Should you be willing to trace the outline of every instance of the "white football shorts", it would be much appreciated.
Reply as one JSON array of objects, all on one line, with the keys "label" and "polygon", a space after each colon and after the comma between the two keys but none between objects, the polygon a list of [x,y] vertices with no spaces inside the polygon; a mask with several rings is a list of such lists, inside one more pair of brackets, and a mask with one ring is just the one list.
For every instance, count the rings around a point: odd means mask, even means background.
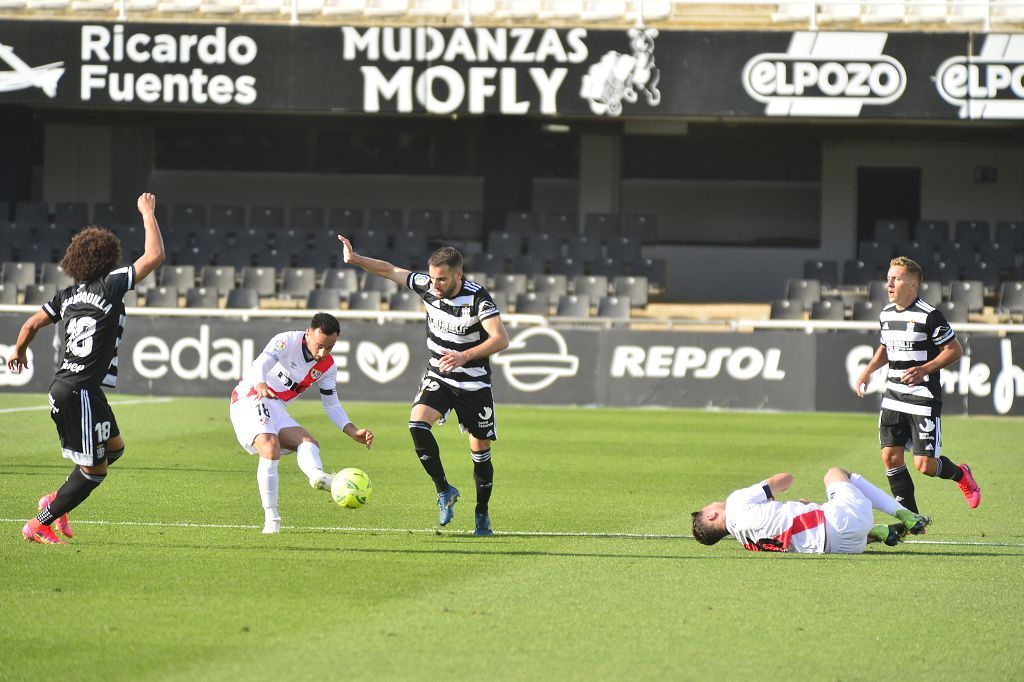
[{"label": "white football shorts", "polygon": [[[241,397],[230,405],[230,417],[238,442],[247,453],[255,455],[259,453],[252,445],[257,435],[264,434],[277,434],[284,428],[301,426],[288,414],[285,401],[277,399],[261,399],[255,396]],[[287,451],[282,447],[282,453]]]},{"label": "white football shorts", "polygon": [[823,506],[828,553],[848,553],[853,554],[862,553],[866,546],[867,536],[874,524],[872,504],[851,482],[836,482],[826,488],[827,500]]}]

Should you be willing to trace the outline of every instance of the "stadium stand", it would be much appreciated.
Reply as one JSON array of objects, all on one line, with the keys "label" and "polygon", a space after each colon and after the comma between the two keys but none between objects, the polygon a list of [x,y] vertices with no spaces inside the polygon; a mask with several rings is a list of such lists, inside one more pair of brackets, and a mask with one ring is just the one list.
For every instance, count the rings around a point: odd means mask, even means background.
[{"label": "stadium stand", "polygon": [[63,270],[60,265],[54,262],[48,262],[41,265],[39,281],[42,284],[52,284],[59,290],[71,286],[74,282]]},{"label": "stadium stand", "polygon": [[179,296],[177,288],[170,286],[160,286],[158,287],[152,287],[147,290],[145,296],[145,307],[177,308]]},{"label": "stadium stand", "polygon": [[829,300],[821,300],[813,303],[810,310],[810,320],[845,320],[845,310],[841,301]]},{"label": "stadium stand", "polygon": [[161,286],[168,287],[172,287],[179,291],[186,291],[194,287],[196,282],[195,269],[193,265],[179,265],[177,266],[164,266],[158,270],[159,282]]},{"label": "stadium stand", "polygon": [[14,305],[18,304],[18,292],[17,287],[3,282],[0,286],[0,304],[5,305]]},{"label": "stadium stand", "polygon": [[306,300],[306,305],[307,309],[316,310],[335,310],[340,308],[342,297],[340,291],[335,288],[323,288],[310,291]]},{"label": "stadium stand", "polygon": [[358,279],[356,271],[350,268],[342,269],[329,269],[325,271],[323,278],[322,287],[326,289],[332,289],[337,290],[340,297],[347,300],[351,293],[358,290]]},{"label": "stadium stand", "polygon": [[536,276],[532,281],[532,289],[536,294],[547,296],[549,305],[553,305],[564,295],[568,294],[568,284],[567,277],[563,274],[550,274]]},{"label": "stadium stand", "polygon": [[219,308],[219,292],[216,288],[194,287],[187,290],[185,304],[187,308]]},{"label": "stadium stand", "polygon": [[821,283],[816,280],[804,279],[792,279],[786,281],[785,296],[786,299],[792,301],[796,304],[802,306],[804,310],[809,310],[813,304],[821,299]]},{"label": "stadium stand", "polygon": [[771,302],[770,311],[770,319],[776,320],[804,320],[804,309],[800,301],[795,302],[787,299],[778,299]]},{"label": "stadium stand", "polygon": [[244,309],[259,308],[260,302],[259,294],[255,289],[247,287],[242,287],[230,290],[227,295],[226,307],[230,309]]},{"label": "stadium stand", "polygon": [[236,272],[234,267],[230,266],[205,266],[201,268],[199,284],[201,288],[207,288],[215,290],[222,296],[235,287],[236,277]]},{"label": "stadium stand", "polygon": [[532,292],[523,292],[516,295],[515,312],[518,314],[526,314],[548,316],[550,307],[548,297]]},{"label": "stadium stand", "polygon": [[422,300],[416,293],[409,291],[397,291],[388,296],[388,308],[393,311],[416,312],[422,311]]},{"label": "stadium stand", "polygon": [[375,311],[379,310],[381,306],[382,296],[380,290],[363,290],[354,293],[349,297],[349,310]]},{"label": "stadium stand", "polygon": [[628,320],[630,317],[631,303],[628,298],[619,296],[606,296],[599,299],[597,307],[596,317],[617,320]]},{"label": "stadium stand", "polygon": [[52,299],[57,290],[55,285],[51,284],[34,284],[26,287],[24,294],[24,299],[23,304],[26,305],[40,306]]},{"label": "stadium stand", "polygon": [[809,260],[804,263],[803,279],[808,280],[815,280],[820,282],[823,287],[830,288],[835,288],[839,282],[839,276],[838,263],[833,260]]},{"label": "stadium stand", "polygon": [[866,301],[856,301],[853,306],[851,318],[854,321],[878,321],[882,306],[876,302],[864,300]]},{"label": "stadium stand", "polygon": [[640,276],[629,276],[621,275],[614,278],[611,289],[614,296],[627,298],[635,308],[646,308],[648,301],[649,286],[646,277]]},{"label": "stadium stand", "polygon": [[36,264],[33,262],[23,262],[10,261],[2,263],[2,275],[0,275],[0,282],[16,287],[20,291],[24,291],[27,287],[36,283]]},{"label": "stadium stand", "polygon": [[980,281],[975,280],[973,281],[956,281],[951,283],[948,301],[958,307],[962,306],[967,313],[981,312],[984,307],[983,287]]},{"label": "stadium stand", "polygon": [[608,295],[609,291],[608,279],[604,276],[598,275],[577,275],[573,280],[572,292],[577,295],[583,295],[587,296],[594,301],[598,301]]},{"label": "stadium stand", "polygon": [[274,267],[263,267],[251,266],[245,267],[241,270],[240,288],[253,290],[261,297],[269,297],[274,295],[276,290],[276,280]]},{"label": "stadium stand", "polygon": [[309,293],[316,288],[316,272],[311,268],[289,267],[282,270],[281,286],[278,292],[279,297],[291,299],[303,300],[307,299]]},{"label": "stadium stand", "polygon": [[584,318],[589,317],[591,305],[589,297],[584,295],[565,294],[558,297],[556,315],[562,317]]},{"label": "stadium stand", "polygon": [[1024,316],[1024,282],[1016,281],[1003,283],[1000,289],[996,306],[996,313],[1009,318],[1016,316]]},{"label": "stadium stand", "polygon": [[394,282],[388,279],[371,275],[367,273],[362,276],[362,282],[360,290],[364,292],[379,293],[381,299],[388,297],[398,290],[398,285]]}]

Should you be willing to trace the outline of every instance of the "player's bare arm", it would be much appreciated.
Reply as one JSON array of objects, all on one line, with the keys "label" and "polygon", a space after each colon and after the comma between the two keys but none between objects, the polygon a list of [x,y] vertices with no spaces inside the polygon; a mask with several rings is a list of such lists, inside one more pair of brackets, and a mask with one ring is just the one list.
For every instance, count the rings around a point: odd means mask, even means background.
[{"label": "player's bare arm", "polygon": [[15,346],[13,356],[7,360],[8,369],[15,373],[20,373],[23,369],[28,368],[27,349],[36,335],[38,331],[52,323],[48,315],[40,309],[27,319],[21,328]]},{"label": "player's bare arm", "polygon": [[145,242],[144,253],[134,262],[136,283],[141,282],[158,267],[163,264],[166,258],[163,239],[155,214],[156,196],[150,193],[144,193],[137,199],[137,207],[143,219],[145,234]]},{"label": "player's bare arm", "polygon": [[385,278],[404,286],[410,274],[409,270],[397,267],[389,262],[360,255],[355,252],[350,241],[342,235],[338,235],[338,239],[342,243],[343,251],[343,261],[360,268],[371,274]]},{"label": "player's bare arm", "polygon": [[923,382],[929,374],[933,374],[959,360],[963,354],[963,349],[958,339],[954,338],[942,346],[939,352],[934,359],[921,365],[909,368],[902,375],[901,382],[906,385],[917,385]]},{"label": "player's bare arm", "polygon": [[374,439],[374,434],[368,429],[357,427],[351,422],[344,427],[343,432],[355,441],[369,448],[371,447]]},{"label": "player's bare arm", "polygon": [[855,389],[857,396],[863,398],[866,394],[866,390],[872,374],[880,368],[888,363],[887,351],[884,344],[880,344],[875,354],[871,360],[861,373],[855,383]]},{"label": "player's bare arm", "polygon": [[471,361],[490,356],[507,348],[509,344],[509,337],[499,315],[494,315],[481,323],[489,338],[478,346],[460,352],[446,353],[440,359],[438,365],[439,372],[446,373]]},{"label": "player's bare arm", "polygon": [[774,475],[767,479],[766,482],[772,492],[772,496],[775,497],[784,492],[792,485],[794,478],[792,474],[783,472]]},{"label": "player's bare arm", "polygon": [[278,397],[274,391],[264,382],[259,382],[253,387],[258,397],[270,399],[278,399]]}]

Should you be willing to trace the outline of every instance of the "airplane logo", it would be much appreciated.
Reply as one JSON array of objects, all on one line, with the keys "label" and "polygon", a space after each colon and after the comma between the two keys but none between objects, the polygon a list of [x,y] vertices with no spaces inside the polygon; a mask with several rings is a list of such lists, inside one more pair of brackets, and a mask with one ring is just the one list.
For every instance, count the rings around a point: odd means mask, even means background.
[{"label": "airplane logo", "polygon": [[64,73],[63,62],[56,62],[36,67],[31,67],[15,54],[14,49],[8,45],[0,43],[0,59],[14,70],[0,72],[0,92],[7,92],[32,88],[40,88],[49,98],[54,98],[57,93],[57,84]]}]

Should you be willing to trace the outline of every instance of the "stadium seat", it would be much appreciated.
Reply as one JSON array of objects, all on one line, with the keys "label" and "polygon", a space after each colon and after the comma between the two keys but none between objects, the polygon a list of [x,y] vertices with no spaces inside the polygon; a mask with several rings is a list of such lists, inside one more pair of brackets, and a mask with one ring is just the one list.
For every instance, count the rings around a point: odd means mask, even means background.
[{"label": "stadium seat", "polygon": [[821,300],[821,284],[817,280],[805,279],[791,279],[786,281],[785,294],[786,299],[797,303],[803,306],[804,310],[809,310],[813,303]]},{"label": "stadium seat", "polygon": [[927,267],[931,262],[935,260],[936,253],[930,246],[924,245],[916,241],[912,240],[903,243],[897,246],[894,251],[895,254],[909,258],[913,260],[923,267]]},{"label": "stadium seat", "polygon": [[287,267],[282,270],[282,277],[281,286],[278,293],[281,298],[304,300],[308,297],[309,292],[316,288],[316,273],[313,268],[293,267]]},{"label": "stadium seat", "polygon": [[219,294],[223,294],[235,287],[236,272],[234,267],[228,266],[206,266],[201,269],[200,276],[200,287],[210,289],[216,290]]},{"label": "stadium seat", "polygon": [[983,286],[980,281],[956,281],[952,282],[950,288],[949,301],[958,306],[962,306],[966,309],[968,313],[975,313],[982,312],[984,305],[984,297]]},{"label": "stadium seat", "polygon": [[347,207],[334,207],[329,210],[327,229],[335,230],[335,234],[341,234],[348,236],[362,230],[365,226],[365,215],[362,209]]},{"label": "stadium seat", "polygon": [[506,215],[504,231],[521,234],[526,234],[535,233],[540,231],[540,217],[536,212],[530,211],[509,211]]},{"label": "stadium seat", "polygon": [[546,261],[541,258],[526,254],[518,254],[509,259],[508,264],[508,270],[513,273],[522,274],[530,278],[546,273]]},{"label": "stadium seat", "polygon": [[138,291],[133,289],[134,290],[127,291],[123,299],[124,304],[126,308],[135,308],[139,307],[139,295]]},{"label": "stadium seat", "polygon": [[18,303],[17,296],[18,292],[16,287],[10,284],[0,284],[0,305],[14,305]]},{"label": "stadium seat", "polygon": [[619,215],[608,213],[587,213],[584,218],[583,231],[583,235],[592,239],[599,241],[608,241],[617,236],[621,236],[620,223]]},{"label": "stadium seat", "polygon": [[584,295],[564,294],[558,297],[556,312],[556,316],[574,318],[585,318],[590,316],[590,298]]},{"label": "stadium seat", "polygon": [[271,267],[264,267],[251,266],[247,267],[243,267],[241,273],[240,288],[247,289],[253,289],[260,297],[267,297],[275,295],[275,270]]},{"label": "stadium seat", "polygon": [[939,283],[926,280],[919,283],[918,296],[924,301],[933,306],[937,306],[943,299],[943,286]]},{"label": "stadium seat", "polygon": [[549,302],[546,296],[530,292],[524,292],[516,295],[515,300],[515,308],[516,314],[522,314],[548,316],[549,312]]},{"label": "stadium seat", "polygon": [[367,273],[362,276],[360,291],[375,292],[381,294],[380,299],[387,297],[398,290],[398,285],[394,282],[388,279]]},{"label": "stadium seat", "polygon": [[526,254],[530,257],[549,262],[562,256],[562,241],[559,237],[546,233],[540,233],[536,234],[526,234],[525,247]]},{"label": "stadium seat", "polygon": [[528,284],[527,275],[520,273],[512,273],[510,274],[499,274],[494,279],[494,290],[505,292],[510,300],[515,300],[519,294],[527,292],[528,288]]},{"label": "stadium seat", "polygon": [[641,242],[633,237],[627,236],[611,237],[606,243],[606,252],[609,257],[613,257],[629,267],[638,262],[642,259],[642,251]]},{"label": "stadium seat", "polygon": [[879,303],[884,306],[889,302],[888,297],[887,282],[883,280],[874,280],[868,283],[868,300],[872,302]]},{"label": "stadium seat", "polygon": [[423,237],[425,246],[427,242],[438,240],[442,238],[444,234],[444,215],[441,210],[431,209],[416,209],[410,211],[408,217],[408,231],[424,236]]},{"label": "stadium seat", "polygon": [[504,292],[496,291],[491,291],[491,295],[497,309],[501,313],[506,313],[510,312],[509,307],[509,301],[507,296]]},{"label": "stadium seat", "polygon": [[145,296],[145,307],[150,308],[156,307],[161,308],[178,308],[178,291],[175,287],[161,286],[159,287],[152,287],[147,290]]},{"label": "stadium seat", "polygon": [[954,324],[959,323],[965,323],[969,321],[969,313],[968,306],[963,303],[958,303],[951,301],[944,301],[935,307],[943,313],[947,321]]},{"label": "stadium seat", "polygon": [[455,242],[483,242],[483,222],[481,210],[464,210],[460,209],[450,211],[448,222],[447,237]]},{"label": "stadium seat", "polygon": [[832,300],[821,300],[813,303],[810,312],[810,320],[821,320],[840,321],[845,319],[845,309],[842,301]]},{"label": "stadium seat", "polygon": [[322,232],[325,228],[325,213],[323,208],[317,207],[294,207],[289,210],[288,224],[291,229],[300,230],[312,235]]},{"label": "stadium seat", "polygon": [[57,292],[57,287],[53,284],[34,284],[26,287],[24,294],[24,298],[23,305],[41,306],[51,300]]},{"label": "stadium seat", "polygon": [[594,275],[578,275],[572,279],[573,285],[572,290],[575,295],[586,295],[593,301],[597,301],[608,296],[609,289],[607,277]]},{"label": "stadium seat", "polygon": [[259,308],[260,296],[256,289],[248,287],[240,287],[229,291],[227,295],[226,308],[231,309],[250,309]]},{"label": "stadium seat", "polygon": [[990,222],[981,220],[961,220],[956,222],[955,226],[954,239],[964,247],[976,252],[982,245],[991,241],[991,237]]},{"label": "stadium seat", "polygon": [[[941,248],[935,258],[945,263],[957,273],[961,273],[967,264],[974,261],[974,253],[969,249],[964,247],[959,243],[955,241],[947,241]],[[927,265],[924,263],[919,263],[923,268]]]},{"label": "stadium seat", "polygon": [[978,260],[987,262],[1001,272],[1009,272],[1013,271],[1016,265],[1016,255],[1012,247],[1008,244],[997,242],[986,242],[982,244],[978,250],[977,255]]},{"label": "stadium seat", "polygon": [[217,230],[225,230],[231,233],[238,233],[245,229],[246,225],[246,219],[245,208],[242,206],[232,206],[218,205],[211,208],[208,222],[209,226]]},{"label": "stadium seat", "polygon": [[430,251],[428,243],[429,236],[426,232],[410,229],[399,231],[393,235],[393,248],[395,252],[405,254],[411,257],[415,261],[425,261],[429,255]]},{"label": "stadium seat", "polygon": [[61,201],[54,204],[54,223],[57,228],[76,231],[89,224],[89,207],[87,203],[83,202],[73,202]]},{"label": "stadium seat", "polygon": [[471,270],[484,273],[491,279],[505,272],[506,268],[507,254],[497,254],[489,252],[473,255],[471,262],[472,265]]},{"label": "stadium seat", "polygon": [[919,220],[915,227],[913,238],[920,243],[931,247],[937,250],[950,241],[951,237],[949,220]]},{"label": "stadium seat", "polygon": [[999,269],[984,261],[975,261],[967,263],[963,270],[963,276],[965,280],[980,282],[985,289],[994,291],[999,287],[1002,278]]},{"label": "stadium seat", "polygon": [[623,236],[638,240],[643,245],[656,243],[658,240],[658,222],[656,214],[625,214],[623,218],[623,225],[622,232]]},{"label": "stadium seat", "polygon": [[1001,315],[1024,315],[1024,282],[1018,281],[1004,282],[1000,288],[997,301],[996,312]]},{"label": "stadium seat", "polygon": [[804,262],[803,274],[804,280],[816,280],[820,282],[823,287],[833,288],[837,286],[839,282],[838,269],[838,263],[834,260],[809,260]]},{"label": "stadium seat", "polygon": [[306,308],[310,310],[319,310],[323,311],[330,310],[335,310],[340,308],[342,297],[338,289],[332,288],[322,288],[313,290],[309,292],[306,300]]},{"label": "stadium seat", "polygon": [[851,319],[855,321],[869,321],[878,322],[881,310],[884,305],[874,301],[856,301],[853,307]]},{"label": "stadium seat", "polygon": [[552,274],[561,274],[570,279],[584,274],[585,270],[585,263],[572,257],[566,256],[567,257],[557,258],[550,263],[550,270]]},{"label": "stadium seat", "polygon": [[649,292],[660,295],[665,293],[667,286],[667,267],[664,259],[660,258],[643,258],[640,262],[633,265],[632,270],[633,275],[647,277]]},{"label": "stadium seat", "polygon": [[861,241],[858,245],[858,260],[862,261],[873,269],[887,268],[892,255],[892,244],[885,242],[871,241]]},{"label": "stadium seat", "polygon": [[[996,223],[995,242],[1004,245],[1009,245],[1012,251],[1020,251],[1024,250],[1024,221],[1001,221]],[[1021,10],[1024,11],[1024,5]]]},{"label": "stadium seat", "polygon": [[640,276],[623,276],[621,275],[614,278],[612,285],[612,291],[614,296],[624,297],[629,299],[634,307],[639,308],[647,307],[649,286],[646,277]]},{"label": "stadium seat", "polygon": [[280,206],[255,206],[251,209],[249,227],[262,231],[267,234],[271,234],[278,231],[284,230],[286,226],[284,208]]},{"label": "stadium seat", "polygon": [[381,208],[370,209],[368,217],[367,227],[371,230],[379,230],[383,232],[395,234],[405,229],[404,216],[401,209]]},{"label": "stadium seat", "polygon": [[0,275],[0,282],[14,286],[20,291],[24,291],[27,287],[36,283],[36,266],[35,262],[16,261],[4,262],[0,269],[3,275]]},{"label": "stadium seat", "polygon": [[890,244],[902,244],[910,239],[910,226],[906,220],[896,220],[888,218],[884,218],[874,221],[874,241],[879,242],[887,242]]},{"label": "stadium seat", "polygon": [[607,257],[602,257],[591,263],[589,269],[590,275],[604,276],[610,280],[625,273],[627,268],[625,263],[617,258]]},{"label": "stadium seat", "polygon": [[467,271],[462,274],[465,280],[477,283],[490,290],[492,294],[497,293],[491,289],[493,289],[488,274],[483,272]]},{"label": "stadium seat", "polygon": [[628,320],[630,317],[631,302],[628,298],[619,296],[606,296],[598,299],[596,317],[619,320]]},{"label": "stadium seat", "polygon": [[413,292],[407,290],[405,291],[397,291],[391,294],[388,298],[388,308],[393,311],[416,312],[421,312],[423,309],[423,302],[420,296]]},{"label": "stadium seat", "polygon": [[573,236],[566,239],[566,252],[568,256],[584,263],[593,263],[602,257],[602,247],[600,242],[585,236]]},{"label": "stadium seat", "polygon": [[579,236],[578,216],[572,213],[554,212],[544,214],[543,223],[543,231],[556,237],[564,239],[571,237]]},{"label": "stadium seat", "polygon": [[550,274],[546,275],[539,275],[533,278],[532,283],[533,291],[539,295],[547,296],[550,305],[554,305],[560,297],[568,293],[568,283],[566,275],[562,274]]},{"label": "stadium seat", "polygon": [[347,299],[349,294],[359,289],[358,276],[356,270],[350,267],[338,269],[329,269],[325,271],[322,288],[336,290],[342,298]]},{"label": "stadium seat", "polygon": [[368,311],[380,311],[382,297],[380,291],[376,290],[364,290],[355,292],[349,296],[349,310]]},{"label": "stadium seat", "polygon": [[770,319],[777,320],[804,320],[804,310],[800,302],[796,302],[788,300],[777,300],[772,301],[770,309]]},{"label": "stadium seat", "polygon": [[187,290],[186,295],[186,308],[219,308],[219,292],[216,288],[194,287]]},{"label": "stadium seat", "polygon": [[504,259],[508,259],[515,255],[522,253],[523,239],[523,234],[519,232],[503,231],[493,231],[488,234],[487,241],[487,252],[499,256]]},{"label": "stadium seat", "polygon": [[18,201],[15,206],[14,222],[21,228],[36,228],[41,226],[45,226],[50,224],[48,203],[43,201]]},{"label": "stadium seat", "polygon": [[195,286],[195,268],[191,265],[180,265],[176,266],[166,266],[162,267],[158,270],[160,286],[171,287],[178,291],[187,291]]},{"label": "stadium seat", "polygon": [[199,205],[191,205],[179,204],[172,207],[170,228],[175,233],[179,235],[191,233],[200,229],[208,227],[206,207]]},{"label": "stadium seat", "polygon": [[345,235],[350,241],[356,251],[364,255],[382,257],[390,250],[390,233],[379,229],[374,229],[370,228],[354,233]]}]

